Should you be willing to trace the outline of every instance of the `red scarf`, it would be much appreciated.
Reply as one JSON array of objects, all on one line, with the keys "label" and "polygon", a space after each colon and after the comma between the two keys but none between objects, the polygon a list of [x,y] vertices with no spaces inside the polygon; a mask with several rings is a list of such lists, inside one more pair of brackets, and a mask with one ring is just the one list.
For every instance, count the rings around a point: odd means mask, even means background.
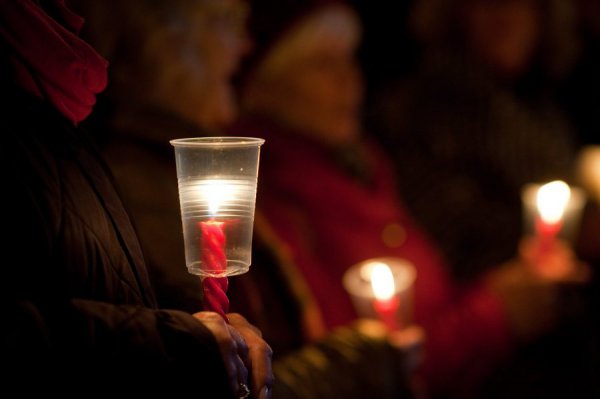
[{"label": "red scarf", "polygon": [[87,117],[91,112],[96,100],[96,94],[102,91],[107,83],[107,62],[89,45],[77,36],[83,24],[83,19],[69,10],[62,0],[50,0],[63,25],[52,18],[34,0],[0,0],[0,39],[8,45],[14,70],[14,78],[17,84],[24,89],[49,102],[75,125]]}]

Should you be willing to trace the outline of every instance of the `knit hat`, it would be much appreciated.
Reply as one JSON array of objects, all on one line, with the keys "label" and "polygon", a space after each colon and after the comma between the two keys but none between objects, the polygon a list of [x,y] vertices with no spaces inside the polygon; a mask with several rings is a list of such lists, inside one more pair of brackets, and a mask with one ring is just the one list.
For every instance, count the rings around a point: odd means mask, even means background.
[{"label": "knit hat", "polygon": [[[250,18],[248,24],[249,34],[254,44],[252,53],[246,58],[240,71],[240,75],[242,84],[255,71],[279,42],[283,38],[311,15],[322,9],[337,6],[349,6],[342,0],[249,0],[250,10]],[[331,21],[330,31],[334,31],[341,26],[335,21]],[[356,22],[356,32],[360,29]]]}]

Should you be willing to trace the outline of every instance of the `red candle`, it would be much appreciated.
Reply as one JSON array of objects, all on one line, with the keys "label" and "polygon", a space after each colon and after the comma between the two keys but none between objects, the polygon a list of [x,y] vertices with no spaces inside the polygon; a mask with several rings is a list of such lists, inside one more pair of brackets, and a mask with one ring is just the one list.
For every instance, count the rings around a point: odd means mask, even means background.
[{"label": "red candle", "polygon": [[539,256],[541,257],[548,253],[553,245],[557,235],[561,229],[562,225],[562,221],[560,220],[553,222],[544,221],[542,217],[538,217],[536,221],[536,232],[538,236],[539,242]]},{"label": "red candle", "polygon": [[[217,273],[226,272],[227,260],[225,252],[225,243],[224,222],[220,222],[213,220],[199,222],[199,226],[201,230],[201,256],[203,268],[209,272]],[[203,277],[202,282],[204,309],[219,313],[227,321],[226,313],[229,311],[229,301],[226,294],[228,286],[228,281],[227,277]]]},{"label": "red candle", "polygon": [[374,307],[380,319],[387,327],[391,331],[400,330],[401,327],[399,321],[397,320],[397,316],[399,305],[399,298],[395,296],[388,299],[375,299]]},{"label": "red candle", "polygon": [[539,240],[538,261],[538,265],[542,263],[544,258],[551,250],[558,234],[562,228],[564,213],[570,198],[570,189],[568,185],[561,181],[554,181],[539,188],[536,196],[537,214],[535,228]]},{"label": "red candle", "polygon": [[380,319],[387,327],[391,331],[400,329],[400,324],[398,320],[399,300],[395,288],[394,277],[389,267],[383,263],[376,263],[371,265],[370,274],[370,279],[374,297],[374,308]]}]

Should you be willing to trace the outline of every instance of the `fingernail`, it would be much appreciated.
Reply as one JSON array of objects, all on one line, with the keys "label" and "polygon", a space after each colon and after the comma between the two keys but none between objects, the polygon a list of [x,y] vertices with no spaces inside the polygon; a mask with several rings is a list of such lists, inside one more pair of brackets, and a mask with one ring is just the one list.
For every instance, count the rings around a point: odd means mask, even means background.
[{"label": "fingernail", "polygon": [[270,399],[271,395],[271,392],[269,388],[265,386],[265,387],[262,388],[259,394],[259,399]]}]

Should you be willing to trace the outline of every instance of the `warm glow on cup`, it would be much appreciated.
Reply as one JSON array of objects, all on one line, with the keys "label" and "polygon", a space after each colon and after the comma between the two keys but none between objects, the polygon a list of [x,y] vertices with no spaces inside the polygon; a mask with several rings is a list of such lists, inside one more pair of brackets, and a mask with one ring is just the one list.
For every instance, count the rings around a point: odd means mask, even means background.
[{"label": "warm glow on cup", "polygon": [[359,317],[377,319],[381,320],[391,330],[399,330],[412,324],[412,289],[416,274],[415,268],[407,261],[397,258],[377,258],[364,261],[351,267],[344,275],[343,283],[352,300]]},{"label": "warm glow on cup", "polygon": [[190,273],[206,277],[222,277],[236,275],[247,272],[251,263],[251,250],[260,146],[264,143],[264,139],[237,137],[204,137],[173,140],[170,142],[175,148],[179,192],[185,247],[186,265]]}]

